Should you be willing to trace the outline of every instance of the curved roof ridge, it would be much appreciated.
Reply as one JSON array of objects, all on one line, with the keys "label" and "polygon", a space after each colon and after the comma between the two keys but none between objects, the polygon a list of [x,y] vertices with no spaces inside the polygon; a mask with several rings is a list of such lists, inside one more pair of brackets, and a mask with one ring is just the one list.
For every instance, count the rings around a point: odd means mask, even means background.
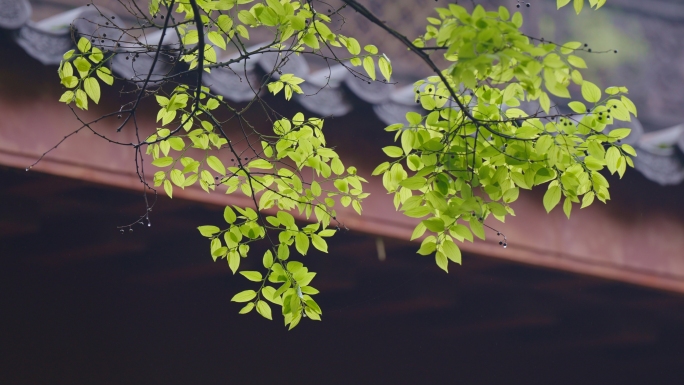
[{"label": "curved roof ridge", "polygon": [[[287,63],[280,68],[306,80],[300,85],[305,94],[292,97],[305,108],[321,116],[349,114],[353,108],[353,98],[369,104],[379,119],[387,124],[403,121],[406,112],[419,110],[413,99],[413,85],[404,87],[378,82],[367,82],[357,77],[341,64],[333,65],[326,69],[313,71],[304,55],[289,55]],[[35,22],[30,21],[31,7],[27,0],[0,0],[0,28],[13,31],[13,38],[29,55],[46,65],[60,64],[63,53],[74,47],[71,37],[71,26],[75,27],[78,34],[97,37],[93,44],[108,50],[116,50],[115,45],[104,43],[118,41],[112,37],[122,35],[116,28],[104,27],[117,18],[116,24],[121,22],[117,15],[103,8],[96,9],[81,7]],[[639,121],[635,117],[633,122],[626,124],[635,130],[636,136],[630,141],[640,152],[634,160],[636,169],[649,179],[662,185],[680,184],[684,178],[684,124],[644,134]],[[261,88],[259,70],[270,73],[275,61],[276,51],[256,54],[244,63],[214,69],[203,77],[203,84],[224,97],[236,102],[250,101]],[[152,59],[148,52],[142,50],[133,60],[127,60],[125,55],[116,55],[112,61],[112,70],[119,76],[129,81],[140,82],[148,72]],[[158,79],[174,70],[173,66],[161,59],[155,67],[152,80]],[[161,37],[161,30],[145,35],[146,44],[158,44]],[[179,43],[175,34],[166,34],[164,45],[172,46]],[[122,38],[121,44],[130,44],[129,49],[140,47],[137,43]],[[235,58],[235,54],[225,53],[221,59]],[[105,39],[104,35],[108,30],[111,34]]]}]

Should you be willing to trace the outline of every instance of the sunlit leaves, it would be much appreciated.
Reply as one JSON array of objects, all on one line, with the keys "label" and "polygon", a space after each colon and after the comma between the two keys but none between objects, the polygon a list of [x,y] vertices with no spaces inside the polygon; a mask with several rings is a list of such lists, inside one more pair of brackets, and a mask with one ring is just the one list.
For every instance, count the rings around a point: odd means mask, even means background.
[{"label": "sunlit leaves", "polygon": [[224,219],[227,223],[231,224],[235,222],[237,218],[235,212],[230,206],[226,206],[224,210]]},{"label": "sunlit leaves", "polygon": [[282,74],[279,80],[269,83],[267,87],[273,95],[279,94],[280,90],[284,90],[286,100],[290,100],[293,94],[293,93],[302,94],[303,92],[299,85],[305,80],[295,76],[292,74]]},{"label": "sunlit leaves", "polygon": [[259,300],[256,306],[257,312],[267,319],[272,320],[272,316],[270,306],[265,301]]},{"label": "sunlit leaves", "polygon": [[231,301],[236,302],[246,302],[256,297],[256,292],[253,290],[245,290],[234,295],[231,299]]},{"label": "sunlit leaves", "polygon": [[392,72],[392,68],[390,60],[384,55],[382,55],[378,60],[378,66],[380,70],[381,73],[387,82],[389,82],[391,77]]},{"label": "sunlit leaves", "polygon": [[[584,79],[580,70],[587,67],[585,61],[574,54],[583,47],[581,42],[570,42],[561,46],[543,41],[536,43],[518,31],[523,22],[521,13],[511,14],[502,6],[497,13],[487,12],[479,5],[470,13],[463,7],[451,3],[448,9],[438,9],[440,19],[431,18],[425,34],[413,41],[418,47],[435,46],[446,49],[444,58],[452,64],[442,77],[434,76],[414,83],[415,101],[424,109],[423,114],[412,112],[406,114],[408,125],[397,124],[388,126],[385,131],[395,132],[396,145],[383,147],[383,152],[392,159],[377,166],[372,175],[380,175],[387,192],[394,194],[394,206],[408,217],[423,219],[413,232],[411,239],[424,238],[417,253],[425,255],[434,254],[437,265],[446,271],[450,254],[458,260],[458,254],[452,251],[452,245],[476,237],[483,239],[493,227],[484,223],[492,218],[503,222],[508,215],[515,215],[511,204],[518,199],[520,188],[529,189],[548,183],[542,204],[549,212],[563,200],[563,211],[569,218],[574,203],[590,204],[595,197],[604,202],[610,198],[607,182],[598,172],[605,168],[620,175],[632,164],[633,148],[615,145],[630,133],[625,129],[604,130],[616,120],[629,121],[636,112],[621,99],[627,91],[623,86],[610,88],[605,99],[599,87]],[[559,114],[550,96],[569,98],[573,83],[580,86],[583,101],[569,101],[570,114]],[[518,106],[537,100],[543,112],[530,116]],[[448,99],[460,109],[451,108],[447,103]],[[601,6],[597,0],[591,0],[591,6]],[[557,3],[561,7],[571,2],[567,0]]]},{"label": "sunlit leaves", "polygon": [[[619,142],[631,132],[612,123],[630,120],[637,112],[622,86],[607,88],[604,94],[580,72],[587,64],[579,55],[583,43],[571,42],[561,45],[531,39],[520,32],[523,15],[500,6],[497,12],[488,12],[480,5],[470,11],[454,3],[429,19],[425,33],[413,42],[420,47],[438,47],[440,56],[450,64],[442,72],[414,84],[415,102],[423,111],[406,113],[406,121],[390,125],[385,130],[394,133],[396,143],[382,148],[389,159],[372,170],[392,197],[394,206],[417,224],[410,238],[421,241],[418,254],[433,256],[438,267],[448,272],[448,262],[461,263],[462,257],[458,243],[483,238],[496,227],[493,222],[515,214],[512,204],[519,198],[520,189],[547,188],[542,203],[548,212],[561,203],[568,217],[575,202],[585,208],[596,200],[609,201],[608,182],[600,173],[604,169],[622,176],[636,154],[633,147]],[[232,300],[243,304],[240,314],[255,312],[268,319],[281,314],[288,329],[295,327],[305,318],[321,320],[321,309],[311,297],[319,292],[310,285],[316,274],[297,260],[303,255],[320,257],[329,250],[325,237],[333,236],[343,226],[339,205],[361,214],[365,180],[354,167],[348,167],[322,133],[323,120],[298,113],[291,117],[273,116],[272,131],[264,132],[207,87],[197,90],[191,81],[188,85],[166,86],[142,96],[156,96],[158,129],[142,143],[156,170],[152,181],[171,198],[175,188],[198,186],[208,193],[244,194],[251,207],[225,206],[221,226],[199,226],[199,233],[208,239],[213,261],[225,260],[233,274],[243,275],[252,289],[236,294]],[[282,60],[266,75],[268,92],[277,96],[282,90],[286,100],[302,93],[303,78],[281,71],[288,55],[323,55],[328,46],[340,47],[334,58],[361,79],[391,81],[392,62],[374,46],[337,33],[324,13],[314,11],[312,3],[281,1],[220,0],[199,3],[204,26],[194,26],[194,14],[187,3],[176,3],[177,11],[185,21],[176,25],[184,50],[180,58],[190,71],[218,63],[217,47],[225,50],[229,44],[243,47],[253,27],[274,32],[273,44],[265,49]],[[111,53],[102,51],[85,39],[80,39],[76,49],[65,53],[57,72],[64,89],[59,100],[86,110],[89,98],[97,104],[101,98],[100,82],[112,86]],[[256,263],[242,263],[257,242],[266,244]],[[234,137],[227,121],[238,123],[249,138]],[[579,87],[583,101],[556,101],[552,97],[569,98]],[[524,113],[528,103],[539,103],[540,111]],[[604,3],[600,0],[589,0],[596,9]],[[160,4],[154,0],[150,9],[157,13]],[[558,7],[567,6],[571,0],[558,0]],[[572,0],[578,12],[584,1]],[[239,117],[223,120],[226,111]],[[206,44],[203,52],[197,46],[202,39]],[[197,63],[202,52],[205,63]],[[271,305],[280,307],[273,315]]]},{"label": "sunlit leaves", "polygon": [[543,201],[544,207],[548,213],[560,202],[561,194],[561,189],[558,185],[553,185],[548,188],[544,196]]},{"label": "sunlit leaves", "polygon": [[111,72],[108,68],[104,67],[101,67],[97,69],[96,73],[99,78],[106,84],[108,85],[112,85],[114,80],[113,75],[112,77]]},{"label": "sunlit leaves", "polygon": [[368,75],[371,79],[371,80],[375,80],[376,76],[375,71],[375,65],[372,56],[366,56],[363,60],[363,66]]},{"label": "sunlit leaves", "polygon": [[600,101],[601,97],[601,91],[599,87],[592,83],[585,80],[582,84],[581,89],[582,95],[585,100],[592,103],[596,103]]},{"label": "sunlit leaves", "polygon": [[207,226],[199,226],[198,229],[202,235],[206,237],[210,237],[215,234],[219,232],[220,230],[218,227],[209,225],[205,225]]},{"label": "sunlit leaves", "polygon": [[212,155],[207,157],[206,161],[208,166],[218,173],[223,175],[226,171],[225,167],[221,161],[215,156]]},{"label": "sunlit leaves", "polygon": [[99,101],[101,93],[100,92],[100,87],[98,81],[94,78],[90,77],[85,79],[84,80],[84,89],[88,96],[97,104]]},{"label": "sunlit leaves", "polygon": [[92,46],[90,41],[86,38],[85,37],[81,37],[78,42],[77,45],[78,50],[83,53],[88,53],[91,49]]},{"label": "sunlit leaves", "polygon": [[255,282],[259,282],[263,280],[262,275],[260,272],[256,271],[243,271],[239,273],[249,280]]},{"label": "sunlit leaves", "polygon": [[[579,14],[583,8],[585,0],[555,0],[557,1],[557,8],[559,9],[571,3],[572,1],[575,12]],[[606,0],[589,0],[590,6],[594,8],[594,9],[598,9],[602,7],[606,2]]]}]

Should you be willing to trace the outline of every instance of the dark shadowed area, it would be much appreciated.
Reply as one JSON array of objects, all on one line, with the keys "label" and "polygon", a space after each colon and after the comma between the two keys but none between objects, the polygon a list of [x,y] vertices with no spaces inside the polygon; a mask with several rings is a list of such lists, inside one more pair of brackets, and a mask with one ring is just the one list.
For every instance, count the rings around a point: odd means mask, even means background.
[{"label": "dark shadowed area", "polygon": [[[225,263],[212,263],[205,239],[190,229],[216,219],[220,208],[179,200],[162,199],[155,209],[152,226],[121,235],[115,228],[136,215],[142,204],[139,194],[43,174],[1,169],[3,187],[0,199],[0,281],[2,318],[0,378],[4,384],[148,384],[289,383],[310,384],[389,383],[570,384],[681,384],[684,376],[679,364],[683,361],[684,296],[610,281],[466,254],[462,268],[454,266],[446,276],[430,260],[415,255],[415,244],[386,238],[387,260],[377,259],[375,238],[349,231],[331,239],[332,254],[311,253],[305,261],[325,279],[316,280],[324,322],[305,322],[289,333],[280,325],[282,317],[270,322],[255,314],[238,315],[239,305],[229,302],[230,296],[249,285],[243,277],[233,277]],[[643,177],[631,172],[626,181]]]}]

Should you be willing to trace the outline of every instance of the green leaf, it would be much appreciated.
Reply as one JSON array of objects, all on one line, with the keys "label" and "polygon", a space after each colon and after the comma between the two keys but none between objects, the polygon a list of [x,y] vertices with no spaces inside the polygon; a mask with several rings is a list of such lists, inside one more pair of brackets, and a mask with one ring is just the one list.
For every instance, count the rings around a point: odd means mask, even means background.
[{"label": "green leaf", "polygon": [[451,240],[447,238],[442,245],[442,251],[446,256],[447,258],[456,263],[461,264],[462,260],[461,252],[457,245]]},{"label": "green leaf", "polygon": [[252,161],[247,165],[248,168],[267,169],[272,169],[274,165],[270,162],[266,160],[262,159],[256,159]]},{"label": "green leaf", "polygon": [[66,90],[61,96],[59,100],[59,102],[62,102],[69,103],[73,101],[75,96],[75,95],[73,91]]},{"label": "green leaf", "polygon": [[390,166],[390,163],[388,162],[383,162],[375,168],[371,175],[374,176],[381,174],[388,170]]},{"label": "green leaf", "polygon": [[348,192],[349,188],[348,183],[346,179],[337,179],[339,180],[335,180],[333,184],[340,192]]},{"label": "green leaf", "polygon": [[273,264],[273,255],[271,251],[272,250],[267,250],[264,255],[263,258],[263,263],[264,267],[270,269]]},{"label": "green leaf", "polygon": [[165,167],[170,166],[173,162],[174,161],[173,157],[163,157],[153,160],[152,163],[153,165],[159,167]]},{"label": "green leaf", "polygon": [[226,42],[220,33],[216,31],[212,31],[207,34],[208,39],[215,45],[219,47],[224,50],[226,49]]},{"label": "green leaf", "polygon": [[77,107],[81,109],[86,110],[88,109],[88,102],[87,95],[83,90],[79,89],[77,89],[75,94],[76,98],[76,103]]},{"label": "green leaf", "polygon": [[285,15],[285,9],[281,3],[277,0],[266,0],[267,3],[269,7],[273,9],[278,15]]},{"label": "green leaf", "polygon": [[583,196],[582,203],[581,207],[582,209],[592,204],[595,197],[595,196],[594,192],[589,192]]},{"label": "green leaf", "polygon": [[498,10],[499,16],[500,19],[505,21],[509,19],[510,18],[510,14],[507,8],[503,6],[500,6]]},{"label": "green leaf", "polygon": [[263,280],[262,275],[260,272],[256,271],[243,271],[239,273],[244,276],[249,280],[255,282],[259,282]]},{"label": "green leaf", "polygon": [[620,128],[612,130],[611,130],[608,136],[612,138],[619,139],[623,139],[628,136],[631,132],[631,129],[627,128]]},{"label": "green leaf", "polygon": [[371,56],[366,56],[363,60],[363,66],[368,75],[372,80],[376,80],[375,65],[373,59]]},{"label": "green leaf", "polygon": [[240,262],[240,258],[241,258],[238,252],[234,251],[233,251],[228,254],[228,265],[234,275],[237,270],[238,270]]},{"label": "green leaf", "polygon": [[317,234],[312,234],[311,237],[311,241],[314,247],[320,251],[327,253],[328,251],[328,247],[327,243],[322,237]]},{"label": "green leaf", "polygon": [[605,160],[608,168],[611,173],[612,174],[616,172],[618,168],[618,160],[621,156],[620,152],[617,147],[611,146],[606,152]]},{"label": "green leaf", "polygon": [[256,308],[258,313],[267,319],[272,320],[271,308],[270,307],[267,302],[263,301],[264,300],[259,300],[257,303]]},{"label": "green leaf", "polygon": [[418,254],[423,255],[428,255],[432,253],[436,250],[436,245],[434,241],[434,236],[430,236],[432,237],[428,237],[422,242],[421,246],[417,252]]},{"label": "green leaf", "polygon": [[249,11],[246,10],[242,10],[238,12],[238,19],[244,24],[252,25],[257,23],[257,21],[254,17]]},{"label": "green leaf", "polygon": [[624,152],[632,156],[637,156],[637,154],[635,150],[631,145],[627,144],[623,144],[621,147]]},{"label": "green leaf", "polygon": [[484,228],[483,224],[474,215],[469,221],[470,229],[474,235],[483,240],[485,239],[485,235]]},{"label": "green leaf", "polygon": [[422,188],[426,186],[427,182],[427,180],[423,177],[418,176],[414,176],[406,179],[400,182],[400,185],[407,188],[411,190],[417,190]]},{"label": "green leaf", "polygon": [[246,290],[239,293],[238,293],[231,298],[231,301],[236,302],[247,302],[251,300],[256,297],[256,292],[253,290]]},{"label": "green leaf", "polygon": [[99,78],[106,84],[111,86],[112,84],[113,86],[114,79],[109,69],[105,67],[101,67],[97,69],[96,73]]},{"label": "green leaf", "polygon": [[78,84],[78,78],[75,76],[66,76],[62,78],[61,82],[65,87],[69,88],[73,88],[77,86]]},{"label": "green leaf", "polygon": [[290,214],[284,211],[279,211],[277,214],[277,218],[280,222],[283,225],[287,228],[291,228],[293,227],[296,229],[294,217]]},{"label": "green leaf", "polygon": [[600,88],[593,83],[585,80],[582,84],[581,89],[582,95],[585,100],[592,103],[596,103],[600,101],[601,97],[601,92]]},{"label": "green leaf", "polygon": [[251,302],[247,304],[239,311],[239,314],[246,314],[253,310],[255,306],[253,302]]},{"label": "green leaf", "polygon": [[576,101],[572,101],[574,102],[570,102],[568,105],[574,112],[579,113],[585,113],[587,110],[585,105],[584,104],[584,103]]},{"label": "green leaf", "polygon": [[81,37],[78,42],[77,44],[77,48],[83,53],[89,52],[92,46],[90,40],[84,37]]},{"label": "green leaf", "polygon": [[98,63],[103,60],[104,56],[102,52],[99,48],[95,47],[92,47],[91,54],[89,55],[89,59],[95,63]]},{"label": "green leaf", "polygon": [[225,15],[220,15],[217,19],[216,26],[224,33],[228,33],[232,27],[233,23],[233,21],[229,16]]},{"label": "green leaf", "polygon": [[637,114],[637,110],[636,107],[630,99],[622,95],[621,100],[623,104],[627,109],[630,113],[632,113],[636,118]]},{"label": "green leaf", "polygon": [[89,97],[97,104],[98,104],[100,97],[100,87],[97,79],[92,77],[87,77],[89,78],[84,79],[84,89]]},{"label": "green leaf", "polygon": [[384,153],[390,157],[395,158],[397,158],[403,156],[404,152],[403,151],[400,147],[394,146],[387,146],[382,149]]},{"label": "green leaf", "polygon": [[559,186],[555,185],[550,187],[549,187],[543,198],[543,204],[548,214],[559,202],[561,197],[561,190]]},{"label": "green leaf", "polygon": [[374,55],[378,53],[378,50],[376,46],[372,45],[366,45],[365,47],[364,45],[364,50],[369,53]]},{"label": "green leaf", "polygon": [[574,4],[573,5],[576,12],[578,14],[580,13],[583,7],[584,3],[585,0],[574,0]]},{"label": "green leaf", "polygon": [[563,210],[568,219],[570,218],[570,216],[572,208],[572,203],[570,199],[568,198],[564,199]]},{"label": "green leaf", "polygon": [[342,162],[339,158],[333,158],[330,165],[332,171],[337,175],[341,175],[344,171],[344,166]]},{"label": "green leaf", "polygon": [[78,70],[81,76],[81,77],[85,77],[87,74],[87,70],[88,72],[91,67],[91,65],[89,61],[82,57],[77,57],[73,62],[74,67]]},{"label": "green leaf", "polygon": [[361,48],[358,42],[355,38],[351,37],[349,37],[346,42],[346,46],[349,52],[353,55],[357,55],[361,52]]},{"label": "green leaf", "polygon": [[455,237],[460,240],[465,239],[471,241],[469,242],[473,242],[473,236],[471,231],[465,226],[461,224],[457,224],[457,225],[451,227],[450,230],[451,235]]},{"label": "green leaf", "polygon": [[306,255],[309,247],[309,238],[304,233],[300,232],[298,232],[295,236],[295,245],[298,252],[303,255]]},{"label": "green leaf", "polygon": [[215,156],[208,156],[206,160],[208,166],[214,170],[215,171],[222,175],[225,175],[225,167],[219,159]]},{"label": "green leaf", "polygon": [[285,244],[281,243],[278,247],[278,254],[277,252],[278,259],[283,260],[287,260],[289,256],[289,247]]},{"label": "green leaf", "polygon": [[167,180],[164,180],[163,185],[165,191],[169,198],[172,198],[173,192],[173,187],[170,180],[169,182],[168,178]]},{"label": "green leaf", "polygon": [[517,28],[520,28],[523,24],[523,18],[521,13],[519,12],[515,12],[511,21]]},{"label": "green leaf", "polygon": [[435,258],[437,266],[443,270],[448,273],[448,260],[446,256],[441,252],[437,252],[435,256]]},{"label": "green leaf", "polygon": [[392,72],[392,68],[391,63],[387,57],[383,54],[378,60],[378,65],[383,76],[386,80],[388,82],[390,82],[390,80]]},{"label": "green leaf", "polygon": [[568,63],[569,63],[573,66],[579,68],[587,68],[587,63],[581,57],[573,55],[569,55],[568,58]]},{"label": "green leaf", "polygon": [[432,218],[425,220],[422,221],[423,225],[429,230],[436,233],[444,231],[445,226],[444,224],[444,220],[440,218],[434,217],[436,218]]},{"label": "green leaf", "polygon": [[72,50],[74,49],[68,51],[63,54],[63,60],[67,60],[72,57],[75,51],[76,50]]},{"label": "green leaf", "polygon": [[571,0],[557,0],[557,8],[559,9],[564,6],[568,4]]},{"label": "green leaf", "polygon": [[224,210],[224,219],[226,222],[231,224],[235,222],[237,218],[235,213],[233,209],[229,206],[226,206]]},{"label": "green leaf", "polygon": [[409,217],[416,218],[420,218],[431,213],[432,211],[433,210],[429,207],[425,206],[419,206],[406,211],[405,212],[404,214]]},{"label": "green leaf", "polygon": [[210,237],[219,232],[221,231],[218,227],[210,225],[206,225],[204,226],[199,226],[198,229],[202,235],[206,237]]}]

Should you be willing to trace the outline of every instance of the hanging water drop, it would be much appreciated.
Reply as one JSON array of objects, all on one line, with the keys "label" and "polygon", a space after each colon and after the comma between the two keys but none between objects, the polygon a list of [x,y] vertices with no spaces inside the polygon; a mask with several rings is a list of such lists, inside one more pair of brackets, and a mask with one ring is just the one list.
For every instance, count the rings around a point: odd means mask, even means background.
[{"label": "hanging water drop", "polygon": [[29,170],[29,168],[27,168],[24,170],[28,172]]},{"label": "hanging water drop", "polygon": [[129,228],[129,232],[133,232],[133,228]]},{"label": "hanging water drop", "polygon": [[120,233],[123,234],[124,233],[124,229],[120,229]]},{"label": "hanging water drop", "polygon": [[151,227],[151,223],[149,221],[147,225],[149,227]]}]

